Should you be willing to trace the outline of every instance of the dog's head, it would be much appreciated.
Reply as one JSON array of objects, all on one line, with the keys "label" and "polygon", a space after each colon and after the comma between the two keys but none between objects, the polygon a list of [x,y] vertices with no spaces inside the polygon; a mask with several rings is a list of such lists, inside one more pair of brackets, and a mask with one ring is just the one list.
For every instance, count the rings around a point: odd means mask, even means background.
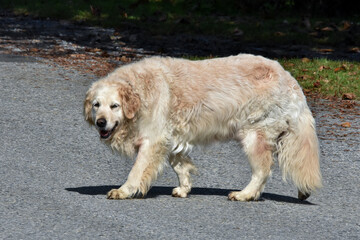
[{"label": "dog's head", "polygon": [[131,86],[125,83],[120,82],[116,83],[97,82],[88,90],[84,104],[84,112],[85,118],[88,122],[96,127],[102,139],[109,139],[115,131],[124,121],[133,119],[140,108],[140,100],[139,95],[135,94]]}]

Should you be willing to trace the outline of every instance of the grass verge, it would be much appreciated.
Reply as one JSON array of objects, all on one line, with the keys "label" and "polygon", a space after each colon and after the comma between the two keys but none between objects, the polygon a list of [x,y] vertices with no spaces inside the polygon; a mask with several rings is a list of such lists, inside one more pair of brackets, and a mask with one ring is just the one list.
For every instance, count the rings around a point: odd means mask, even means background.
[{"label": "grass verge", "polygon": [[291,73],[298,81],[305,93],[317,93],[324,97],[333,97],[354,100],[360,100],[360,62],[336,61],[325,59],[315,59],[311,60],[307,58],[302,59],[289,59],[287,60],[283,59],[279,60],[283,67]]}]

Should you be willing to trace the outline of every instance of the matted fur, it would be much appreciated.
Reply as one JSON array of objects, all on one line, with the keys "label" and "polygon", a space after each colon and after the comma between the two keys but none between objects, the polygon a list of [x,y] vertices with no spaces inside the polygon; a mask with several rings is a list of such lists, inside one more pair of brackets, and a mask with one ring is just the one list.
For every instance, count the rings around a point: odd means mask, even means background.
[{"label": "matted fur", "polygon": [[241,191],[231,192],[228,199],[245,201],[258,199],[270,174],[274,156],[278,156],[279,162],[284,178],[289,177],[299,190],[299,198],[304,199],[321,186],[321,175],[319,165],[319,151],[314,121],[301,89],[295,79],[276,62],[259,56],[242,54],[235,56],[198,61],[192,61],[181,59],[153,57],[121,67],[106,77],[93,84],[87,93],[84,105],[85,118],[91,124],[96,126],[105,143],[125,156],[132,157],[136,156],[136,160],[126,182],[118,189],[111,190],[108,194],[109,199],[121,199],[145,196],[167,160],[178,175],[180,185],[173,190],[173,196],[186,197],[191,189],[190,173],[196,170],[188,154],[193,145],[205,145],[213,142],[234,139],[243,145],[252,169],[251,182]]}]

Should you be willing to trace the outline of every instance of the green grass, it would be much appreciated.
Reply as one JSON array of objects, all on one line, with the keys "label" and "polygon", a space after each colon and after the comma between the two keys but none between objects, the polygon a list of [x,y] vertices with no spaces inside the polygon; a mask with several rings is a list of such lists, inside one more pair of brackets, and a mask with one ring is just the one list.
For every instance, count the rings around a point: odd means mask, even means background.
[{"label": "green grass", "polygon": [[335,61],[324,59],[315,59],[311,60],[306,58],[303,59],[299,59],[279,60],[283,67],[291,73],[298,81],[306,93],[307,92],[318,93],[323,96],[328,97],[336,97],[341,98],[346,93],[351,93],[355,95],[355,99],[360,100],[360,62]]}]

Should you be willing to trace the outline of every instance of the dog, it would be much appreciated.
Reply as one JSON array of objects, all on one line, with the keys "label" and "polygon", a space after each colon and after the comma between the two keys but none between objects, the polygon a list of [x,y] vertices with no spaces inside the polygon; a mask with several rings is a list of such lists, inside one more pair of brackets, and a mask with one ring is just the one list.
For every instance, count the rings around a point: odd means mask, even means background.
[{"label": "dog", "polygon": [[152,57],[120,67],[104,78],[94,83],[87,92],[84,104],[85,119],[98,130],[101,139],[113,149],[130,158],[136,158],[126,182],[118,189],[111,190],[107,195],[107,199],[124,199],[144,197],[168,161],[178,176],[179,186],[173,189],[171,196],[185,198],[190,193],[192,185],[189,174],[197,171],[189,156],[192,147],[198,145],[208,145],[215,141],[237,140],[242,146],[251,166],[252,174],[249,184],[241,191],[231,191],[227,197],[231,200],[245,201],[258,200],[271,173],[274,158],[278,159],[284,180],[290,178],[298,190],[298,198],[303,201],[322,186],[319,158],[319,148],[314,119],[301,88],[295,79],[276,62],[263,57],[246,54],[234,56],[195,61],[166,57]]}]

